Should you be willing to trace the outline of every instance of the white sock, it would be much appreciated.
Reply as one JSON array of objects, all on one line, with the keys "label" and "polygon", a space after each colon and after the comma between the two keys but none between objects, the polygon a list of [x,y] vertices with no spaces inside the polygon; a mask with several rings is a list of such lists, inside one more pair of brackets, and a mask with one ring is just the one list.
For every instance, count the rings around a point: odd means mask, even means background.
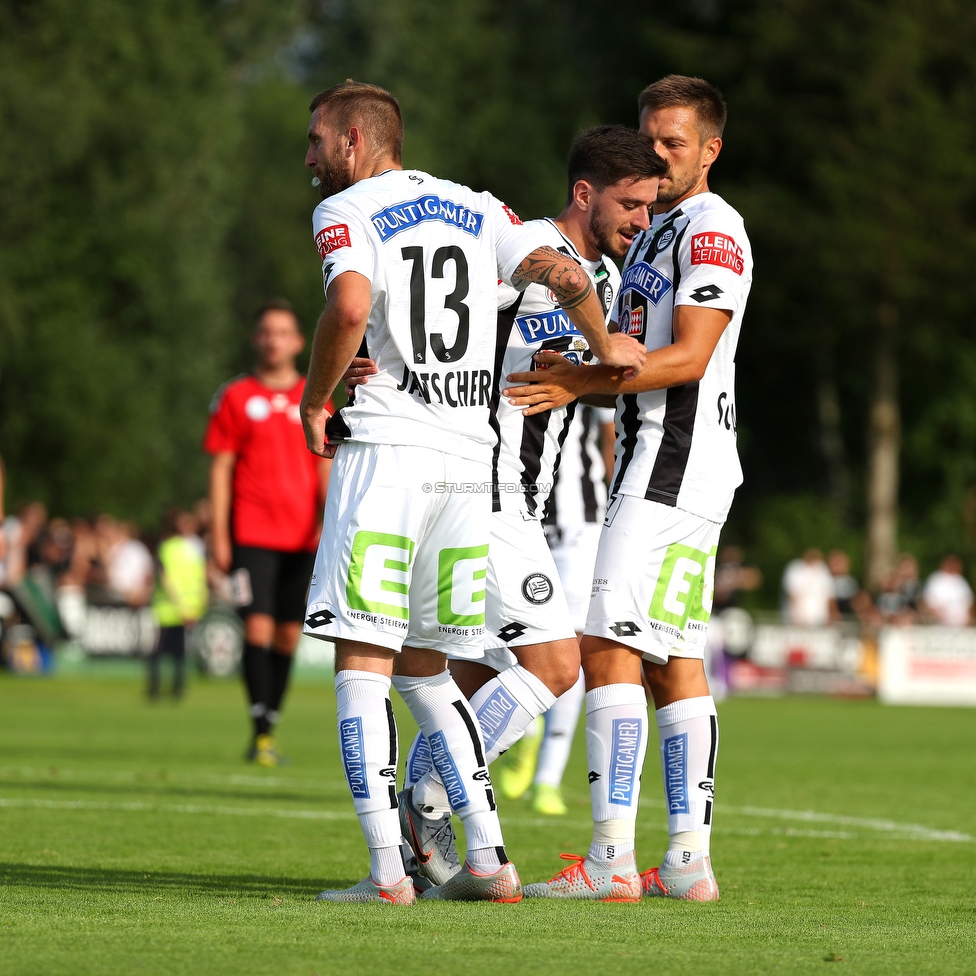
[{"label": "white sock", "polygon": [[668,811],[669,848],[666,863],[674,865],[685,864],[709,852],[714,794],[714,781],[718,742],[717,712],[712,696],[702,696],[677,701],[656,711],[660,739],[666,803]]},{"label": "white sock", "polygon": [[538,785],[547,785],[559,788],[568,761],[585,693],[584,679],[581,670],[579,679],[574,686],[557,699],[555,703],[545,714],[545,731],[538,758],[534,783]]},{"label": "white sock", "polygon": [[370,848],[370,874],[373,881],[377,884],[383,886],[391,886],[396,884],[405,877],[404,866],[399,841],[396,846]]},{"label": "white sock", "polygon": [[[438,775],[449,809],[463,820],[469,849],[504,846],[485,758],[483,741],[473,712],[447,670],[438,675],[419,678],[394,676],[393,683],[407,704],[430,746],[432,764]],[[421,783],[425,783],[429,777],[425,776]]]},{"label": "white sock", "polygon": [[646,698],[641,685],[621,683],[600,687],[586,693],[586,736],[592,811],[594,826],[590,855],[606,862],[633,850],[640,790],[641,773],[647,746],[648,719]]},{"label": "white sock", "polygon": [[482,874],[494,874],[508,859],[504,847],[492,847],[473,849],[469,845],[466,855],[465,860],[469,867]]},{"label": "white sock", "polygon": [[500,673],[485,684],[471,697],[471,707],[477,716],[485,744],[486,759],[489,765],[519,740],[525,730],[535,718],[545,713],[556,702],[556,698],[541,680],[522,666],[518,664]]},{"label": "white sock", "polygon": [[[497,675],[480,688],[471,699],[471,709],[475,712],[485,744],[486,761],[490,764],[522,737],[527,727],[556,701],[549,689],[533,674],[518,664]],[[436,770],[432,768],[418,780],[414,790],[414,801],[425,814],[429,812],[432,817],[442,816],[451,807]]]},{"label": "white sock", "polygon": [[418,731],[416,736],[411,745],[407,755],[404,784],[405,788],[416,785],[431,768],[430,750],[429,745],[423,733]]},{"label": "white sock", "polygon": [[389,696],[390,678],[370,672],[345,670],[336,674],[337,720],[340,752],[354,804],[370,853],[372,879],[381,884],[395,884],[404,878],[402,859],[397,869],[393,857],[375,852],[392,850],[399,856],[400,831],[396,795],[396,771],[398,759],[397,731]]}]

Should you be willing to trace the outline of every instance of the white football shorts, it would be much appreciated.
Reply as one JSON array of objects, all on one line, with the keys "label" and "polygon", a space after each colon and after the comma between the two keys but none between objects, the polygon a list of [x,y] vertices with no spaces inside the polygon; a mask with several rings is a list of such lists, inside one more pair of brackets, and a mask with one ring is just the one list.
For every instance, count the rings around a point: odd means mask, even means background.
[{"label": "white football shorts", "polygon": [[581,633],[585,627],[592,586],[593,572],[602,529],[602,522],[582,522],[570,528],[564,528],[559,541],[551,544],[551,551],[569,608],[570,619],[575,631]]},{"label": "white football shorts", "polygon": [[332,467],[321,538],[312,575],[304,633],[317,638],[361,641],[398,651],[404,645],[436,650],[463,659],[479,659],[483,651],[492,494],[485,490],[445,490],[445,486],[490,488],[491,466],[424,447],[345,442],[339,446]]},{"label": "white football shorts", "polygon": [[670,656],[703,659],[714,588],[715,555],[722,525],[674,508],[636,496],[618,495],[610,501],[601,535],[592,584],[592,593],[584,633],[619,643],[639,651],[644,658],[658,664],[666,663]]},{"label": "white football shorts", "polygon": [[500,672],[515,665],[518,659],[509,648],[575,638],[561,584],[539,520],[523,518],[519,513],[492,513],[487,586],[485,654],[479,662]]}]

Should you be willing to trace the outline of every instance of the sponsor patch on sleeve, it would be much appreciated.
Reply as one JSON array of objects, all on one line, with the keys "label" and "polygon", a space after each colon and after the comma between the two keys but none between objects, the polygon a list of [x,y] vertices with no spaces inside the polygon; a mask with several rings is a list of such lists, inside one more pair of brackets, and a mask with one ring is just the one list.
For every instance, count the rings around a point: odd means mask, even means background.
[{"label": "sponsor patch on sleeve", "polygon": [[504,204],[501,205],[504,211],[513,225],[521,225],[523,222],[515,212],[511,208]]},{"label": "sponsor patch on sleeve", "polygon": [[315,236],[315,243],[323,260],[334,251],[340,248],[351,246],[351,242],[348,225],[344,224],[336,224],[322,229]]},{"label": "sponsor patch on sleeve", "polygon": [[733,238],[729,235],[717,232],[706,232],[693,235],[691,247],[691,262],[695,265],[707,264],[729,269],[740,275],[743,273],[744,265],[742,248],[738,246]]}]

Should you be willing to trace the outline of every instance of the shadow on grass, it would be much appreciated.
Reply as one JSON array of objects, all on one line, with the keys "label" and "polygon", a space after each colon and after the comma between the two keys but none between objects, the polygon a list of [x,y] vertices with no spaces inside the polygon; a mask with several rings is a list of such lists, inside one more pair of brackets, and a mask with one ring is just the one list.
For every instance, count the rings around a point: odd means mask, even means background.
[{"label": "shadow on grass", "polygon": [[348,806],[348,791],[335,788],[324,788],[318,792],[309,792],[265,789],[257,790],[236,787],[222,788],[172,785],[147,777],[143,780],[135,779],[127,783],[112,784],[75,779],[59,781],[55,780],[0,778],[0,791],[38,792],[52,794],[70,793],[77,795],[98,795],[131,798],[135,796],[156,800],[173,799],[207,799],[224,801],[299,802],[321,806],[331,801],[343,802]]},{"label": "shadow on grass", "polygon": [[183,893],[249,897],[286,894],[298,898],[314,898],[317,893],[326,888],[343,888],[355,883],[355,879],[300,879],[269,875],[213,875],[163,871],[146,871],[102,868],[0,863],[0,886],[42,889],[77,890],[122,893],[143,893],[162,889],[179,890]]}]

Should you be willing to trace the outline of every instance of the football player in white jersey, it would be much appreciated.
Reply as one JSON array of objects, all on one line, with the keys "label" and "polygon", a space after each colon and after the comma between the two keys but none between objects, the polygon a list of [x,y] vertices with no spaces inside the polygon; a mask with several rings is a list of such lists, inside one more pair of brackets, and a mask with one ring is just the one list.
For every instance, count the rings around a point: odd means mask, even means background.
[{"label": "football player in white jersey", "polygon": [[[540,523],[573,410],[566,407],[528,417],[501,396],[500,382],[493,391],[489,422],[498,435],[492,458],[492,523],[487,575],[485,655],[476,664],[466,655],[449,653],[452,672],[479,719],[488,764],[520,738],[526,727],[578,681],[579,651],[571,615]],[[648,208],[667,167],[646,138],[622,126],[601,126],[579,134],[568,155],[568,203],[557,218],[532,221],[525,225],[585,269],[609,314],[619,282],[619,271],[605,256],[623,257],[635,237],[649,226]],[[559,305],[557,296],[542,283],[519,291],[503,280],[499,285],[495,370],[502,383],[508,372],[532,368],[534,352],[547,348],[575,363],[589,362],[592,355],[585,338]],[[412,845],[421,873],[439,883],[459,867],[454,849],[450,801],[426,740],[419,735],[410,749],[400,810],[403,835]],[[358,358],[346,381],[370,380],[371,363]]]},{"label": "football player in white jersey", "polygon": [[[736,448],[734,353],[752,275],[752,256],[741,217],[708,187],[708,174],[721,149],[726,110],[718,91],[701,79],[672,75],[646,88],[640,97],[640,127],[671,166],[670,176],[662,181],[650,229],[635,240],[625,262],[616,320],[621,331],[644,340],[650,351],[640,376],[629,381],[607,366],[583,370],[555,360],[547,372],[515,376],[508,394],[534,412],[587,393],[617,394],[616,462],[582,647],[586,685],[587,737],[594,829],[590,852],[545,884],[527,886],[526,896],[628,900],[646,895],[712,901],[719,895],[709,856],[718,735],[717,714],[702,665],[718,538],[741,477]],[[661,748],[670,840],[663,864],[639,876],[635,868],[634,841],[641,772],[648,736],[647,704],[641,684],[642,667],[654,701]]]},{"label": "football player in white jersey", "polygon": [[[348,889],[322,892],[322,900],[411,903],[416,892],[402,865],[396,790],[397,734],[389,697],[391,678],[426,735],[452,809],[464,820],[468,841],[466,864],[445,885],[424,891],[424,897],[517,902],[522,886],[505,853],[481,737],[474,715],[446,668],[446,654],[480,657],[484,636],[484,598],[490,524],[490,493],[433,490],[451,484],[474,486],[488,482],[494,436],[488,421],[493,385],[497,279],[522,287],[539,282],[550,288],[601,358],[638,373],[644,348],[626,335],[609,335],[593,284],[576,262],[553,249],[494,197],[401,166],[402,121],[395,97],[377,87],[348,82],[319,93],[312,102],[307,161],[324,196],[313,216],[313,235],[320,252],[327,303],[317,327],[301,409],[307,444],[314,454],[335,457],[334,476],[309,595],[305,632],[336,643],[336,688],[340,750],[350,791],[370,850],[370,877]],[[324,406],[359,348],[377,363],[378,374],[330,420]]]}]

